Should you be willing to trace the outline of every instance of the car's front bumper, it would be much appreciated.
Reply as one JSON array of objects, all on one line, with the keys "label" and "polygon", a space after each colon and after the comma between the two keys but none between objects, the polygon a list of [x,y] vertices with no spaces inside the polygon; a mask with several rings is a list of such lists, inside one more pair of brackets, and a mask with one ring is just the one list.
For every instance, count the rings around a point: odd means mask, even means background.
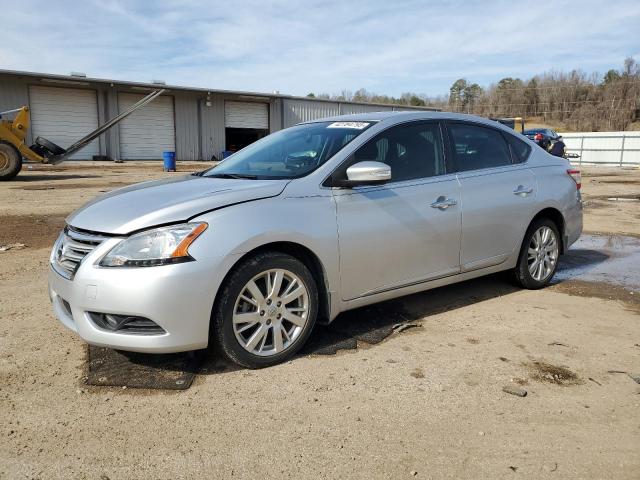
[{"label": "car's front bumper", "polygon": [[[215,296],[228,266],[220,259],[211,257],[180,264],[138,268],[104,268],[96,265],[96,261],[108,246],[98,248],[84,259],[72,280],[68,280],[51,268],[49,274],[49,292],[56,317],[67,327],[91,344],[124,350],[155,353],[166,353],[199,349],[208,346],[210,316]],[[164,329],[165,333],[153,334],[120,333],[100,328],[91,318],[87,312],[93,312],[144,317],[151,320]]]}]

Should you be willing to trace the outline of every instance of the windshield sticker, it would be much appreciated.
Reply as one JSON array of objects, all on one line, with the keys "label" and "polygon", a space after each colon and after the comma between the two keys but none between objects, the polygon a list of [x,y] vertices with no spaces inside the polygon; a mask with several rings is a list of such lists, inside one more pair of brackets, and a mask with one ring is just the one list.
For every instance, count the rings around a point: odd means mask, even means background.
[{"label": "windshield sticker", "polygon": [[367,122],[335,122],[331,124],[326,128],[349,128],[361,130],[365,128],[371,124]]}]

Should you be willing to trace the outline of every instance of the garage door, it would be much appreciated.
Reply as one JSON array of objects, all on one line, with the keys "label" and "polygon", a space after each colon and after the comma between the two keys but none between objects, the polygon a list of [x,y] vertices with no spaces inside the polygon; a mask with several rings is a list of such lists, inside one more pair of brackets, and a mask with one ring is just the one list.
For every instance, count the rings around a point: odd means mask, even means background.
[{"label": "garage door", "polygon": [[[120,159],[161,159],[163,151],[175,151],[174,105],[172,96],[160,96],[148,104],[136,111],[119,124],[120,140]],[[119,112],[123,112],[142,99],[144,95],[118,93],[118,106]]]},{"label": "garage door", "polygon": [[268,104],[264,103],[227,101],[225,104],[225,127],[230,128],[238,128],[261,129],[267,130],[269,127],[268,115],[269,113]]},{"label": "garage door", "polygon": [[[51,87],[32,86],[29,90],[30,99],[32,139],[41,136],[64,148],[68,147],[84,136],[98,127],[98,109],[96,92],[91,90]],[[99,142],[97,139],[70,157],[72,159],[91,159],[95,155],[99,155]]]}]

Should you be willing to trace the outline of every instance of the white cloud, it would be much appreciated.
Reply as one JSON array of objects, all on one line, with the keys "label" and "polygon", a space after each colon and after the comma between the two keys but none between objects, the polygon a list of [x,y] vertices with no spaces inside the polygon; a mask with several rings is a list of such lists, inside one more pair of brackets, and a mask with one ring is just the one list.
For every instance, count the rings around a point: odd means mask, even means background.
[{"label": "white cloud", "polygon": [[534,5],[515,2],[450,1],[428,2],[415,0],[352,2],[329,0],[323,2],[265,1],[208,2],[203,0],[169,1],[116,1],[54,2],[43,0],[25,0],[19,3],[0,0],[4,20],[0,35],[0,68],[62,73],[81,70],[92,76],[143,81],[163,79],[170,83],[204,87],[262,91],[279,90],[286,93],[331,92],[362,87],[375,91],[397,95],[407,90],[435,94],[444,93],[455,79],[462,77],[484,84],[506,76],[528,76],[549,69],[603,70],[621,65],[624,57],[638,50],[637,26],[640,22],[640,3],[631,0],[608,3],[607,8],[592,0],[578,2],[538,1]]}]

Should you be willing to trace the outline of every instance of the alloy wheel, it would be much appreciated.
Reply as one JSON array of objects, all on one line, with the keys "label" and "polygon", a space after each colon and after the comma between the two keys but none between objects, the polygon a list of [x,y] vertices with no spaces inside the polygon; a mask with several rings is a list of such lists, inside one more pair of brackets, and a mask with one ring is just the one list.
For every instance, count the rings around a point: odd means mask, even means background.
[{"label": "alloy wheel", "polygon": [[541,226],[532,236],[528,249],[528,269],[533,279],[540,282],[544,281],[553,273],[558,259],[559,249],[558,243],[555,232],[549,226]]},{"label": "alloy wheel", "polygon": [[237,298],[234,306],[232,323],[236,339],[246,351],[259,356],[270,356],[278,354],[286,350],[295,342],[302,332],[307,322],[309,313],[309,292],[303,281],[295,274],[285,269],[273,269],[261,273],[252,278],[243,288]]}]

